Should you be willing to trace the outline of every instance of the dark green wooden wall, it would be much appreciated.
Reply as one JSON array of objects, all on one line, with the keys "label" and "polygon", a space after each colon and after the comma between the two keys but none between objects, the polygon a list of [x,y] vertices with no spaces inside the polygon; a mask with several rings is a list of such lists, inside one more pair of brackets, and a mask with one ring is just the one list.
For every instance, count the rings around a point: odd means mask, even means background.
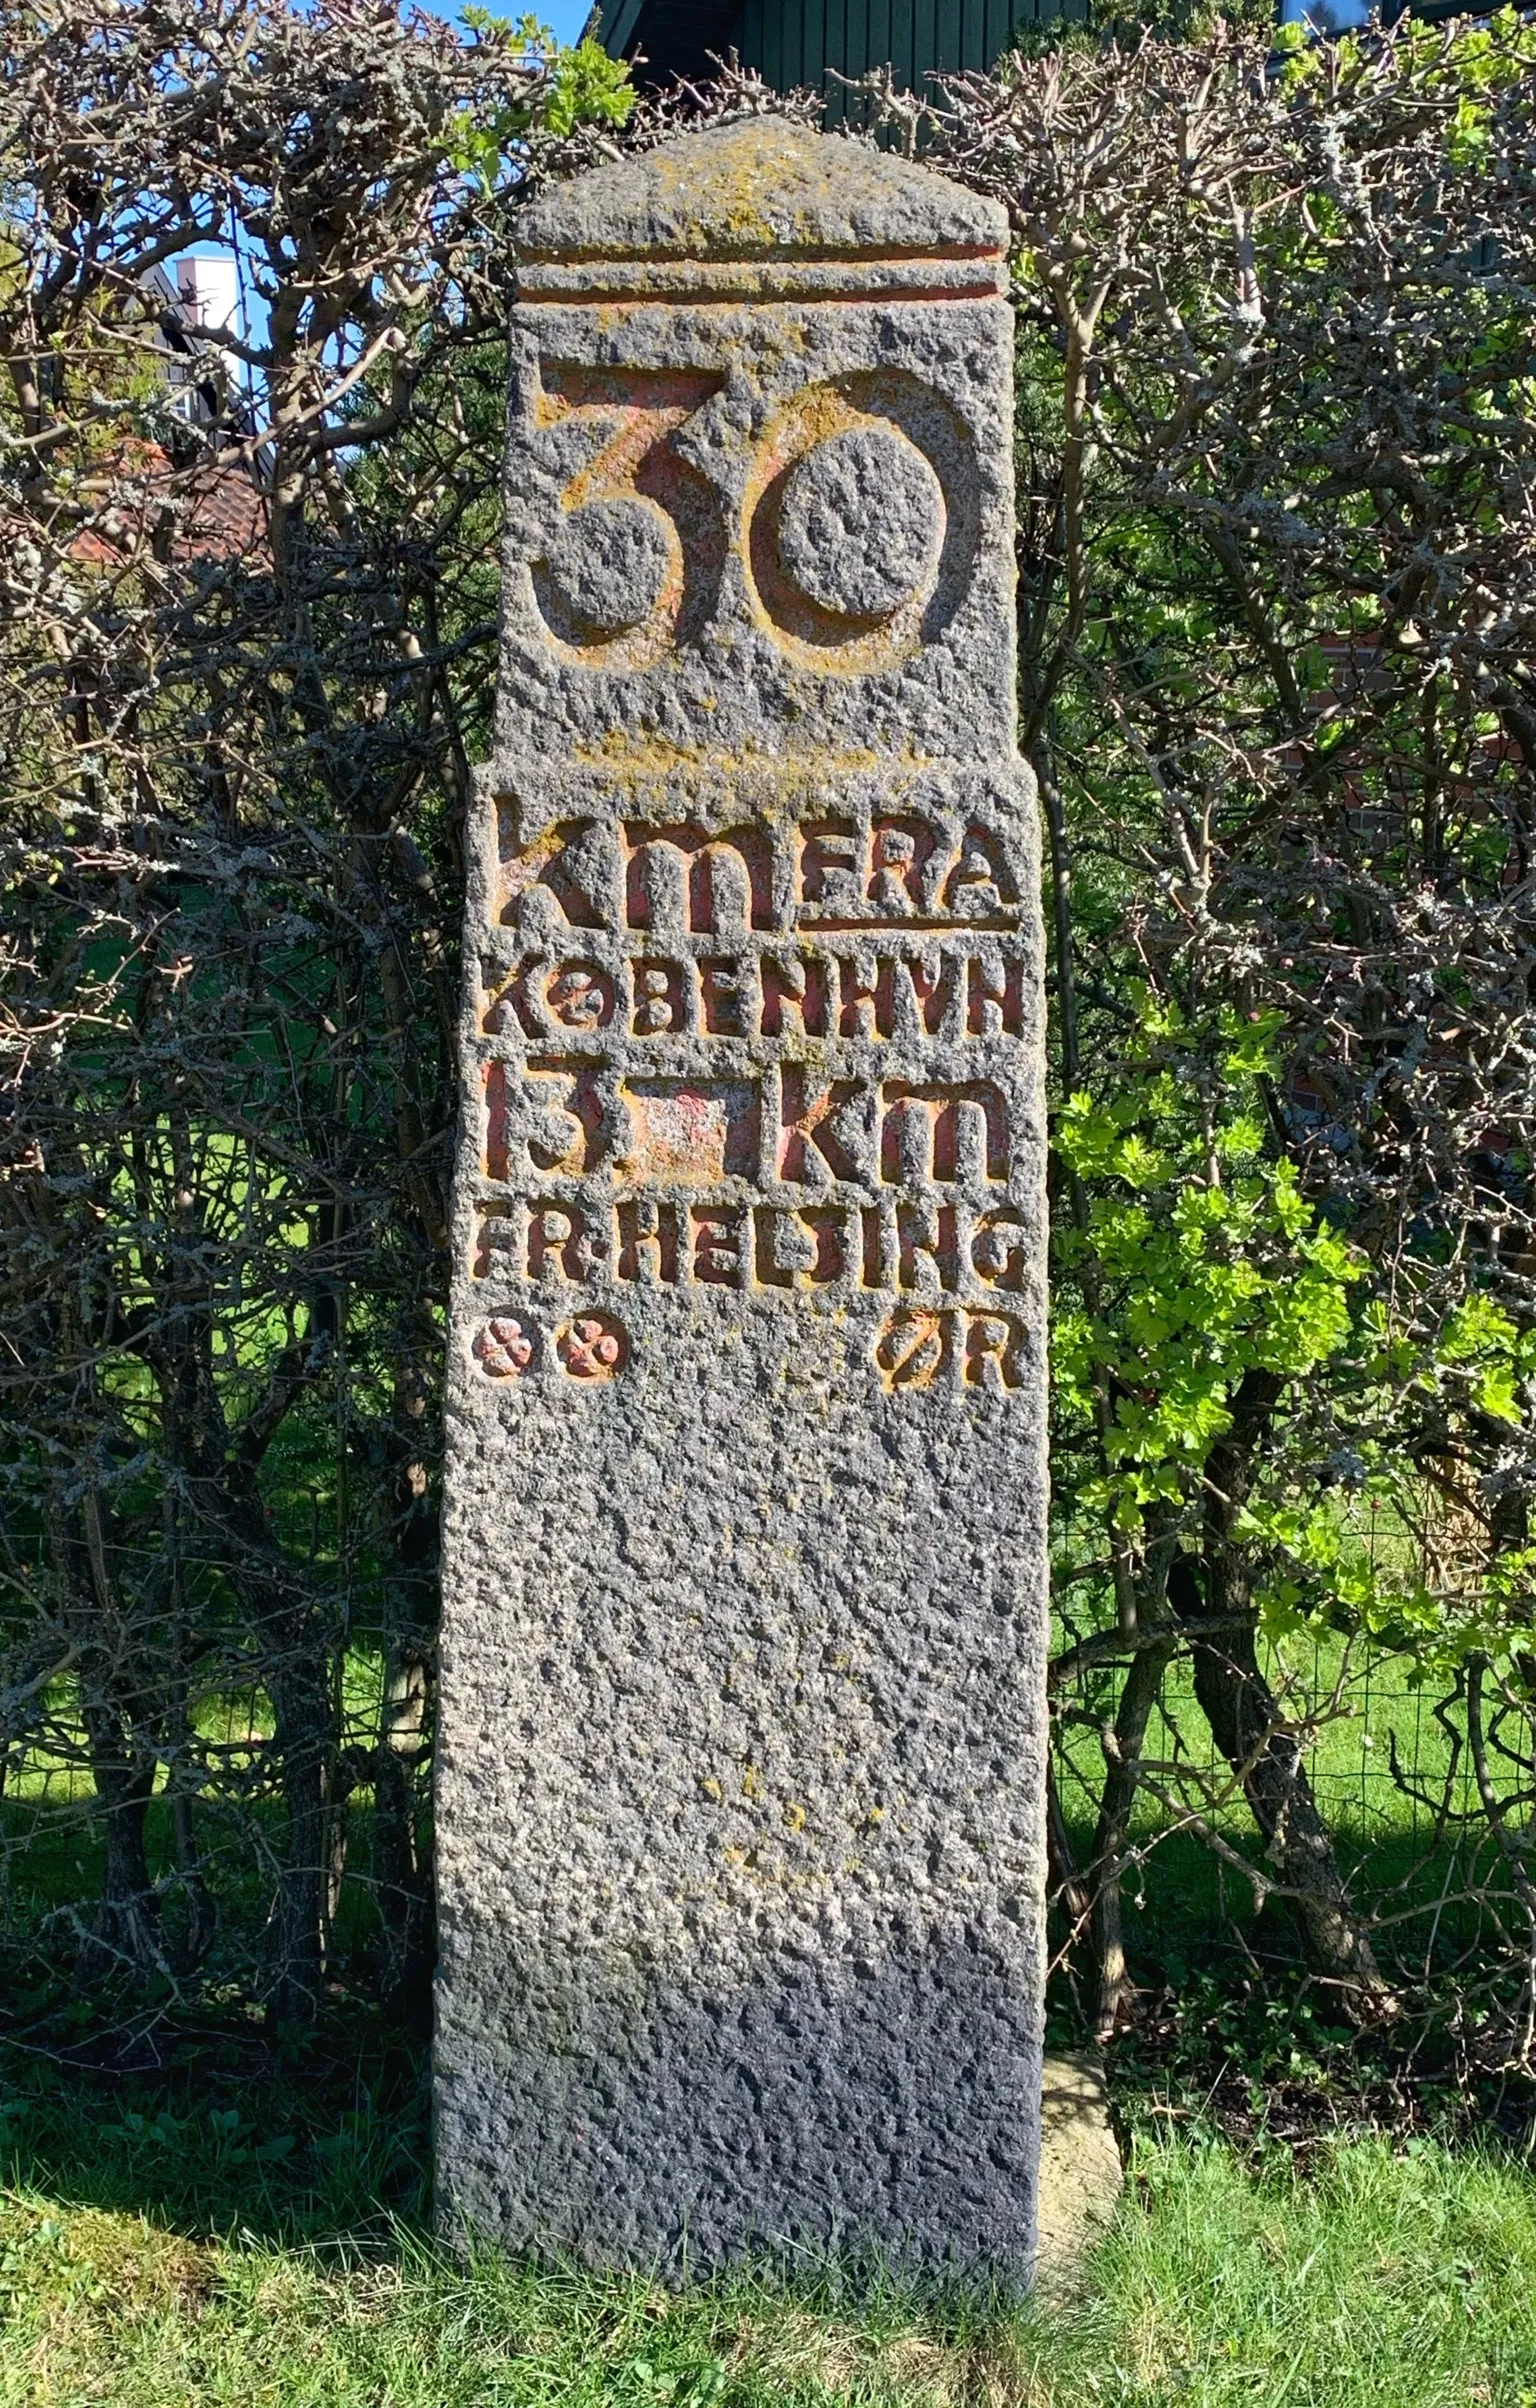
[{"label": "dark green wooden wall", "polygon": [[[919,90],[930,72],[992,66],[1021,29],[1085,17],[1088,0],[603,0],[597,34],[612,54],[632,57],[637,49],[647,54],[642,80],[665,83],[671,76],[708,73],[707,55],[732,49],[776,88],[820,87],[831,69],[853,78],[889,62],[904,85]],[[839,114],[833,87],[831,115]]]},{"label": "dark green wooden wall", "polygon": [[1021,28],[1086,15],[1084,0],[944,0],[745,0],[735,38],[743,60],[781,90],[796,85],[820,86],[828,69],[853,77],[889,62],[907,87],[918,90],[932,71],[991,67]]}]

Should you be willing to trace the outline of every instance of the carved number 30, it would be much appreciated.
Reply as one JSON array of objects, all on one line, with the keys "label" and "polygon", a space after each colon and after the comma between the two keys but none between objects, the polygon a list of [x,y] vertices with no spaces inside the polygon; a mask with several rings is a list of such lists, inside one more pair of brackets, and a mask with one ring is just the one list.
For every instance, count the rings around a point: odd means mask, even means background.
[{"label": "carved number 30", "polygon": [[645,668],[691,631],[712,601],[726,553],[720,507],[707,479],[674,448],[677,432],[721,386],[718,376],[686,371],[547,370],[537,416],[545,427],[594,425],[607,437],[561,493],[558,529],[533,571],[538,604],[553,633],[594,665],[627,670]]},{"label": "carved number 30", "polygon": [[[938,570],[948,511],[936,460],[945,448],[943,405],[932,396],[896,398],[892,380],[869,377],[861,391],[808,387],[785,405],[760,439],[746,468],[741,568],[759,609],[788,651],[811,666],[872,669],[916,641]],[[538,604],[552,634],[592,666],[625,672],[649,667],[673,646],[693,640],[714,609],[731,539],[719,495],[677,444],[680,431],[720,388],[720,378],[697,371],[567,369],[547,370],[536,418],[548,430],[592,426],[604,439],[564,486],[555,530],[532,570]],[[842,530],[829,548],[827,529]]]}]

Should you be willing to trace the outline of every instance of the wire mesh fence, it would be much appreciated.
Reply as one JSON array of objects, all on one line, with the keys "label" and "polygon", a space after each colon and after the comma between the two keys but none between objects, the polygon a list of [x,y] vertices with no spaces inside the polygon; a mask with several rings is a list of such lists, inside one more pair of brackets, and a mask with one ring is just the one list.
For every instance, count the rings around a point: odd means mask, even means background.
[{"label": "wire mesh fence", "polygon": [[[1532,2070],[1533,1939],[1536,1927],[1536,1699],[1524,1660],[1493,1661],[1471,1649],[1455,1660],[1421,1647],[1303,1624],[1260,1641],[1257,1667],[1272,1702],[1271,1733],[1292,1745],[1343,1888],[1392,1984],[1395,2006],[1416,2029],[1429,2020],[1456,2024],[1464,2044],[1499,2070]],[[1248,1769],[1220,1748],[1198,1701],[1193,1645],[1179,1639],[1162,1674],[1136,1767],[1136,1800],[1118,1856],[1140,1965],[1155,1976],[1178,1975],[1213,1947],[1270,1963],[1298,1956],[1285,1885],[1250,1807]],[[1116,1759],[1122,1664],[1115,1659],[1072,1674],[1055,1693],[1053,1771],[1071,1861],[1054,1869],[1068,1960],[1087,1928],[1107,1769]],[[1424,1584],[1473,1578],[1475,1550],[1430,1492],[1418,1538],[1365,1512],[1355,1517],[1355,1539],[1366,1567],[1413,1571]]]},{"label": "wire mesh fence", "polygon": [[[104,1747],[79,1676],[67,1664],[26,1691],[10,1664],[8,1734],[0,1760],[0,1949],[8,1963],[11,2016],[48,2018],[70,2009],[142,2035],[168,2019],[214,2006],[267,2021],[292,2009],[293,1892],[309,1901],[321,2001],[378,2006],[420,2021],[430,1949],[430,1646],[392,1647],[363,1627],[357,1594],[339,1600],[319,1669],[325,1714],[301,1743],[282,1733],[270,1689],[212,1653],[179,1691],[179,1722],[167,1723],[164,1658],[148,1661],[140,1690],[119,1666],[113,1744]],[[1279,1728],[1293,1739],[1345,1885],[1396,1985],[1432,2013],[1472,1994],[1505,2002],[1497,2046],[1529,2055],[1530,1877],[1536,1866],[1530,1708],[1507,1682],[1481,1699],[1491,1802],[1476,1766],[1466,1667],[1427,1668],[1407,1650],[1305,1628],[1265,1643],[1260,1658]],[[1285,1895],[1246,1797],[1243,1774],[1218,1747],[1197,1698],[1190,1647],[1181,1645],[1165,1666],[1143,1744],[1122,1864],[1138,1965],[1163,1980],[1218,1946],[1270,1961],[1296,1955]],[[1077,1873],[1091,1878],[1122,1667],[1111,1660],[1068,1680],[1055,1693],[1055,1786]],[[1091,1623],[1083,1588],[1067,1585],[1074,1618]]]}]

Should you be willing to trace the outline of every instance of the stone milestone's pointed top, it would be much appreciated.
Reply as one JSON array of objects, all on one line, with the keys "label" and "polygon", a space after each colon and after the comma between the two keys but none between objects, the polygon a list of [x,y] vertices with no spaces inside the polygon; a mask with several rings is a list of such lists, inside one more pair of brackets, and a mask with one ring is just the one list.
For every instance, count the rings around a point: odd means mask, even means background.
[{"label": "stone milestone's pointed top", "polygon": [[996,257],[1007,248],[1007,219],[1000,205],[961,188],[930,170],[849,139],[817,134],[785,118],[767,117],[709,129],[591,172],[548,192],[525,212],[519,227],[519,255],[530,263],[558,260],[820,260],[887,254],[935,258]]}]

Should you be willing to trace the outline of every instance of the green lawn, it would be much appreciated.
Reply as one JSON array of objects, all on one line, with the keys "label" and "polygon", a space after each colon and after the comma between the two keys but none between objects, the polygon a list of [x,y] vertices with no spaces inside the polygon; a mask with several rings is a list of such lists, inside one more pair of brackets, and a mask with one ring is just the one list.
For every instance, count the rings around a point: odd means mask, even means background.
[{"label": "green lawn", "polygon": [[[209,2029],[167,2037],[160,2071],[116,2078],[64,2069],[40,2047],[0,2049],[0,2408],[587,2408],[770,2408],[770,2403],[942,2403],[954,2408],[1536,2408],[1536,2172],[1513,2156],[1435,2139],[1323,2138],[1300,2158],[1263,2139],[1245,2150],[1214,2132],[1264,2131],[1273,2096],[1299,2132],[1373,2114],[1369,2051],[1327,2023],[1327,2003],[1285,1973],[1295,1940],[1191,1834],[1157,1838],[1159,1814],[1144,1801],[1127,1901],[1138,1979],[1178,1993],[1177,2031],[1121,2050],[1120,2104],[1135,2135],[1122,2214],[1072,2311],[992,2313],[897,2293],[862,2303],[745,2280],[676,2297],[655,2284],[488,2261],[465,2271],[439,2253],[427,2232],[420,2066],[365,2024],[339,2027],[272,2078],[269,2036],[211,1994]],[[1353,1713],[1323,1730],[1313,1768],[1363,1892],[1391,1911],[1432,1905],[1442,1947],[1460,1930],[1454,1906],[1475,1844],[1405,1797],[1387,1770],[1391,1736],[1433,1799],[1453,1767],[1448,1740],[1420,1698],[1374,1667],[1346,1687]],[[93,1892],[99,1837],[83,1806],[40,1762],[0,1807],[0,1906],[23,1925],[39,1908]],[[217,1869],[227,1912],[249,1895],[253,1929],[266,1893],[238,1849]],[[1246,1985],[1239,1947],[1274,1957],[1265,1985]],[[1319,1650],[1307,1685],[1325,1695],[1341,1666]],[[1245,1850],[1255,1845],[1240,1803],[1218,1818]],[[57,2046],[86,2050],[92,2035],[63,2013]],[[1178,1687],[1169,1702],[1191,1738],[1199,1727]],[[1091,1764],[1097,1736],[1079,1725],[1070,1743]],[[367,1863],[367,1801],[358,1799],[358,1863]],[[1419,2121],[1440,2111],[1416,2074]],[[157,1800],[151,1845],[170,1847]]]},{"label": "green lawn", "polygon": [[459,2269],[430,2244],[420,2219],[420,2134],[414,2095],[394,2115],[361,2107],[307,2123],[300,2095],[275,2088],[261,2107],[190,2104],[180,2116],[91,2103],[69,2081],[34,2073],[11,2095],[0,2150],[0,2408],[532,2408],[767,2408],[776,2403],[975,2403],[977,2408],[1525,2408],[1536,2405],[1536,2177],[1511,2160],[1434,2143],[1357,2139],[1322,2145],[1303,2168],[1276,2149],[1245,2162],[1226,2144],[1185,2131],[1136,2141],[1124,2206],[1077,2308],[1035,2317],[900,2295],[855,2302],[743,2280],[673,2296],[656,2284],[498,2261]]}]

